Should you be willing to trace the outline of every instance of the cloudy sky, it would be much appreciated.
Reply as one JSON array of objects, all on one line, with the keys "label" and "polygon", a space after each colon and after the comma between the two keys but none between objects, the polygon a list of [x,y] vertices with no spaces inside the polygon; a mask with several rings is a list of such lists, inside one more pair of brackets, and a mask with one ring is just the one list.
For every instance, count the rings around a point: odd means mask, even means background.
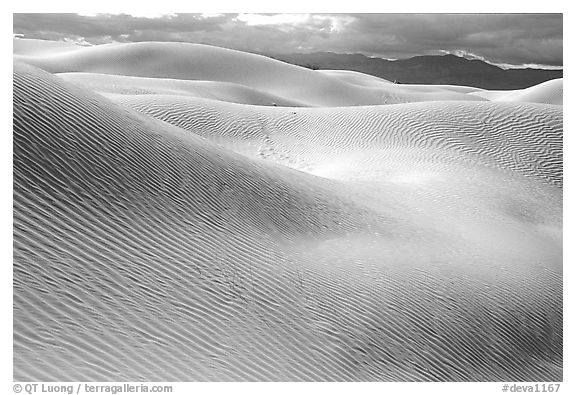
[{"label": "cloudy sky", "polygon": [[342,53],[358,53],[391,59],[405,58],[419,55],[448,53],[477,58],[496,64],[519,66],[524,65],[563,66],[563,22],[561,14],[177,14],[155,15],[99,14],[86,15],[72,14],[13,14],[13,33],[24,37],[57,40],[70,40],[87,44],[146,41],[181,41],[207,44],[266,54],[328,51]]}]

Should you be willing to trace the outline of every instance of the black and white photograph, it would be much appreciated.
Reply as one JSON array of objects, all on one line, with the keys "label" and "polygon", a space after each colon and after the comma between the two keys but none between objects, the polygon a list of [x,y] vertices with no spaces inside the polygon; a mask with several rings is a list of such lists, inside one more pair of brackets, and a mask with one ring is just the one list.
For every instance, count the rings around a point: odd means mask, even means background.
[{"label": "black and white photograph", "polygon": [[133,13],[13,13],[12,172],[12,294],[13,390],[17,393],[72,393],[111,392],[113,388],[89,383],[134,383],[123,392],[172,392],[169,382],[265,382],[492,383],[491,392],[563,392],[564,371],[563,176],[563,14],[558,12],[262,13],[146,13],[133,6]]}]

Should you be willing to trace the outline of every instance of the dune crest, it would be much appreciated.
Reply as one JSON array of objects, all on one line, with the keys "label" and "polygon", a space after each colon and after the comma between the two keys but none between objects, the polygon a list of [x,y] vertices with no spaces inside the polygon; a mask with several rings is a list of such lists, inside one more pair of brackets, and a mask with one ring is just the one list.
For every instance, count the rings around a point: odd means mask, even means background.
[{"label": "dune crest", "polygon": [[495,101],[512,102],[525,102],[549,104],[563,106],[563,78],[551,80],[528,88],[510,91],[487,91],[483,90],[475,92],[469,94]]},{"label": "dune crest", "polygon": [[72,42],[56,41],[33,39],[14,38],[13,41],[13,51],[14,55],[25,55],[34,56],[53,55],[56,53],[67,52],[82,49],[84,47]]},{"label": "dune crest", "polygon": [[447,90],[438,89],[435,93],[414,91],[408,87],[392,85],[383,88],[378,84],[368,87],[349,83],[329,75],[279,61],[259,55],[200,44],[143,42],[144,43],[108,44],[82,48],[74,51],[51,55],[43,51],[21,55],[15,55],[15,59],[43,69],[52,73],[78,72],[143,77],[226,82],[237,84],[312,106],[349,106],[402,103],[407,102],[437,100],[462,100],[481,101],[486,99]]}]

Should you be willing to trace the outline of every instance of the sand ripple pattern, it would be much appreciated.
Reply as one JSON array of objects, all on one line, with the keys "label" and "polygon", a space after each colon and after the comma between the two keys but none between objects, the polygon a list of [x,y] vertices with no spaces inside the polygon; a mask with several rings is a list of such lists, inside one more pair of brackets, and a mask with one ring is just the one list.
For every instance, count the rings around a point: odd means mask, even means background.
[{"label": "sand ripple pattern", "polygon": [[281,163],[320,175],[320,168],[329,168],[332,162],[344,163],[347,158],[357,159],[369,152],[371,163],[348,163],[356,169],[340,168],[326,176],[336,178],[359,173],[358,168],[369,178],[394,166],[406,156],[406,152],[425,152],[432,165],[450,165],[450,161],[473,162],[503,170],[510,170],[561,187],[563,162],[563,117],[561,107],[524,103],[459,102],[437,102],[351,108],[306,109],[302,108],[268,108],[264,109],[178,96],[163,95],[125,96],[112,98],[121,104],[200,135],[241,153],[272,158]]},{"label": "sand ripple pattern", "polygon": [[[32,67],[15,65],[14,82],[14,379],[20,381],[162,381],[166,380],[357,381],[387,380],[562,381],[562,309],[561,178],[558,149],[561,114],[552,107],[510,104],[453,104],[448,118],[436,106],[372,108],[323,112],[266,108],[259,113],[251,106],[173,99],[171,110],[162,98],[127,98],[119,105]],[[439,200],[407,191],[386,178],[372,188],[347,182],[342,176],[320,177],[310,174],[329,158],[360,156],[365,147],[376,147],[375,163],[395,151],[394,161],[419,152],[445,170],[452,162],[477,169],[486,162],[486,177],[454,196]],[[481,202],[468,218],[458,216],[473,196]],[[502,130],[495,127],[498,119],[509,119],[512,126]],[[528,147],[527,157],[519,157],[521,143]],[[478,133],[480,125],[487,125],[488,135]],[[266,154],[279,149],[280,159]],[[493,151],[504,138],[509,144]]]}]

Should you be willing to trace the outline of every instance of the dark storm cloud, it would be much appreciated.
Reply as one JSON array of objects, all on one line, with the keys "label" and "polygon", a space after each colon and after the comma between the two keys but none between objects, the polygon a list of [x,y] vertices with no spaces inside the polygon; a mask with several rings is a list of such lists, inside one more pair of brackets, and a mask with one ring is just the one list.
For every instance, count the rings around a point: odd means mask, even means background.
[{"label": "dark storm cloud", "polygon": [[[518,64],[527,63],[537,63],[555,65],[562,65],[562,16],[558,14],[517,14],[513,15],[495,14],[470,14],[466,15],[448,14],[431,14],[405,15],[387,15],[382,18],[372,15],[357,15],[355,22],[351,24],[350,29],[369,38],[366,42],[377,42],[379,37],[393,37],[391,41],[385,44],[387,50],[401,56],[405,53],[432,53],[439,50],[468,52],[495,62]],[[383,47],[375,45],[367,45],[366,50],[376,53]]]},{"label": "dark storm cloud", "polygon": [[14,14],[14,33],[22,34],[26,37],[57,40],[70,39],[94,44],[113,41],[183,41],[203,43],[250,51],[274,53],[329,51],[349,53],[361,53],[389,58],[402,58],[424,54],[453,53],[481,58],[492,62],[518,65],[523,64],[562,65],[562,51],[563,39],[561,14],[319,14],[304,15],[264,14],[256,15],[222,14],[218,15],[178,14],[149,18],[127,15],[105,15],[85,16],[73,14]]}]

